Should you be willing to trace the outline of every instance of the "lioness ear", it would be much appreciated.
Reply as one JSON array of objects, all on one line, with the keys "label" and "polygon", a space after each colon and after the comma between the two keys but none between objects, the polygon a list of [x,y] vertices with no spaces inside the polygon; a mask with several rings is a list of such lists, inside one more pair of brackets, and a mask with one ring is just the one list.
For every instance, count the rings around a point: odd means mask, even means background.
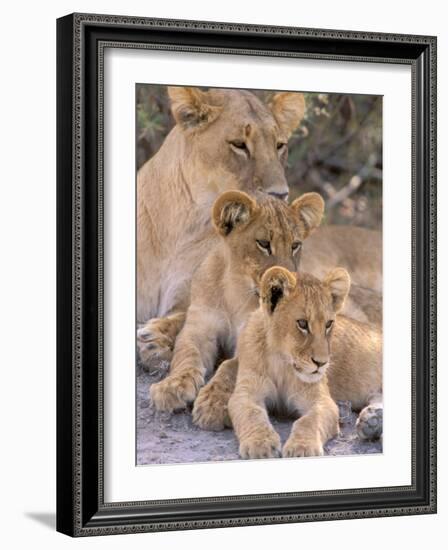
[{"label": "lioness ear", "polygon": [[212,210],[212,220],[218,232],[224,236],[228,235],[238,226],[246,225],[252,218],[257,208],[257,202],[245,193],[240,191],[227,191],[219,196],[214,203]]},{"label": "lioness ear", "polygon": [[342,268],[335,268],[325,277],[324,283],[330,290],[333,300],[334,311],[337,313],[343,308],[345,300],[349,292],[351,283],[350,277],[347,271]]},{"label": "lioness ear", "polygon": [[299,125],[305,114],[305,101],[303,93],[291,92],[281,92],[275,94],[269,102],[269,106],[281,130],[285,133],[288,138]]},{"label": "lioness ear", "polygon": [[197,127],[211,122],[217,118],[221,110],[219,106],[211,105],[208,100],[208,94],[197,88],[189,87],[180,87],[168,86],[168,94],[171,100],[171,107],[173,115],[177,123],[185,129]]},{"label": "lioness ear", "polygon": [[296,278],[294,274],[283,268],[275,265],[267,270],[262,277],[260,287],[260,294],[261,300],[269,314],[273,313],[279,302],[285,297],[295,288],[296,282]]},{"label": "lioness ear", "polygon": [[325,205],[323,198],[317,193],[312,192],[304,194],[292,202],[291,206],[299,215],[300,218],[304,225],[305,233],[304,238],[306,238],[314,229],[320,225],[323,216]]}]

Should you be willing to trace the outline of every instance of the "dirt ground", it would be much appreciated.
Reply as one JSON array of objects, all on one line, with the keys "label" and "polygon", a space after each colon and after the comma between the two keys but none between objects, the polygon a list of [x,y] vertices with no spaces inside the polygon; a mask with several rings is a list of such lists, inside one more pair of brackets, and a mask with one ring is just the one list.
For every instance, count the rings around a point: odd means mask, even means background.
[{"label": "dirt ground", "polygon": [[[164,377],[168,368],[168,363],[161,365],[160,371],[154,374],[149,374],[138,367],[137,386],[137,465],[199,462],[233,460],[239,459],[237,439],[230,428],[220,432],[211,432],[202,430],[194,425],[189,410],[172,414],[155,411],[149,399],[149,387]],[[364,442],[359,440],[354,429],[357,415],[351,411],[349,403],[339,403],[341,419],[341,435],[327,442],[324,449],[327,455],[345,455],[382,453],[382,441]],[[272,419],[273,425],[280,435],[283,443],[287,439],[294,419]]]}]

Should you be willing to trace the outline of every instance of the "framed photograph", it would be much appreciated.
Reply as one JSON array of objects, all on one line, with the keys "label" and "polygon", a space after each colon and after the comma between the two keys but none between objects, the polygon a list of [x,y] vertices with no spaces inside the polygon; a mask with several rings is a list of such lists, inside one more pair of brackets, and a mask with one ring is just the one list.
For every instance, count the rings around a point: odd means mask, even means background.
[{"label": "framed photograph", "polygon": [[73,14],[57,20],[57,221],[58,225],[57,530],[72,536],[80,536],[436,513],[436,37],[81,14]]}]

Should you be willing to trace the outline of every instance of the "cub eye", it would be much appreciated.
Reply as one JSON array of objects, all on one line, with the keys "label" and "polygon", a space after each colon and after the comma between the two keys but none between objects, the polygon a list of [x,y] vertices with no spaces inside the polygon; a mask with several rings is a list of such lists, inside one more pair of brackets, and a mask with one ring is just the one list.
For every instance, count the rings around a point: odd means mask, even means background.
[{"label": "cub eye", "polygon": [[282,142],[278,142],[280,143],[277,143],[277,150],[280,151],[282,150],[286,147],[286,143]]},{"label": "cub eye", "polygon": [[301,247],[302,245],[303,244],[299,241],[297,241],[292,243],[292,251],[294,255]]},{"label": "cub eye", "polygon": [[332,327],[334,322],[333,320],[329,320],[326,324],[326,330],[332,329],[330,328]]},{"label": "cub eye", "polygon": [[297,326],[303,331],[304,331],[308,332],[309,330],[308,324],[307,320],[301,319],[297,321]]},{"label": "cub eye", "polygon": [[265,253],[267,253],[267,255],[271,255],[271,249],[270,242],[266,240],[258,240],[257,238],[256,242],[257,246]]}]

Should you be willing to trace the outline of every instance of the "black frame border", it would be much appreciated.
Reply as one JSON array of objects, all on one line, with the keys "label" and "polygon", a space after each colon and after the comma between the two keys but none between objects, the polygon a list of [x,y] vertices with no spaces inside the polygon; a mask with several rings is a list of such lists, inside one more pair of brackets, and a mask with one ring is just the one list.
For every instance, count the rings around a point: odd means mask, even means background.
[{"label": "black frame border", "polygon": [[[294,522],[436,513],[436,37],[159,19],[87,14],[73,14],[57,20],[57,417],[57,530],[72,536],[82,536]],[[105,47],[141,48],[212,53],[276,56],[353,61],[408,64],[412,66],[412,218],[412,266],[413,310],[412,397],[413,408],[412,481],[411,486],[368,489],[136,502],[105,503],[103,495],[102,405],[103,399],[102,357],[103,291],[103,57]]]}]

